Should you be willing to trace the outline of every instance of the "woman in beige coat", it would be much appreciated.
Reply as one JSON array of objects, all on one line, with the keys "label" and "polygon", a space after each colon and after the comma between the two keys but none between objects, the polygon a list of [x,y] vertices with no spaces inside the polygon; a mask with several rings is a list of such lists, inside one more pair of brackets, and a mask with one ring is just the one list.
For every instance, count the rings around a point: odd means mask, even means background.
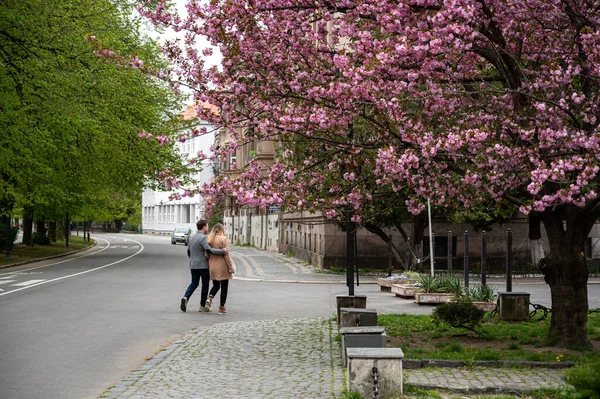
[{"label": "woman in beige coat", "polygon": [[[220,299],[219,314],[227,314],[227,310],[225,306],[228,290],[228,284],[234,272],[231,260],[228,253],[224,255],[216,255],[210,254],[209,261],[209,265],[210,279],[214,282],[205,305],[210,309],[214,297],[220,289],[221,290]],[[214,225],[208,236],[207,241],[212,248],[222,249],[228,247],[228,241],[224,234],[224,226],[219,223]]]}]

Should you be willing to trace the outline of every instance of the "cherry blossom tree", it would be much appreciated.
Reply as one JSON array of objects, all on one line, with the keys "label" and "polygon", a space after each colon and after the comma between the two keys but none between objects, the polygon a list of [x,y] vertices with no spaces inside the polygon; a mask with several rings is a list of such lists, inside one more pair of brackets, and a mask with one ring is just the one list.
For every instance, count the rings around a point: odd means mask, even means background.
[{"label": "cherry blossom tree", "polygon": [[[355,222],[369,221],[372,198],[383,198],[390,193],[404,193],[405,205],[414,215],[423,211],[428,198],[437,206],[470,208],[483,201],[509,201],[544,224],[551,248],[540,266],[551,291],[553,309],[550,334],[557,337],[557,345],[591,345],[586,333],[588,302],[584,242],[600,214],[598,194],[599,144],[600,5],[594,0],[214,0],[208,3],[189,1],[186,15],[176,17],[162,1],[143,2],[140,10],[160,24],[186,32],[185,38],[167,49],[176,67],[170,74],[196,91],[198,99],[218,106],[222,113],[203,116],[229,131],[238,141],[217,153],[220,157],[246,139],[274,140],[280,143],[281,157],[270,169],[252,161],[236,178],[222,178],[212,186],[213,193],[235,195],[239,202],[259,206],[284,205],[289,209],[322,210],[331,219],[349,212]],[[205,68],[203,59],[213,50],[196,46],[202,36],[224,56],[221,68]]]}]

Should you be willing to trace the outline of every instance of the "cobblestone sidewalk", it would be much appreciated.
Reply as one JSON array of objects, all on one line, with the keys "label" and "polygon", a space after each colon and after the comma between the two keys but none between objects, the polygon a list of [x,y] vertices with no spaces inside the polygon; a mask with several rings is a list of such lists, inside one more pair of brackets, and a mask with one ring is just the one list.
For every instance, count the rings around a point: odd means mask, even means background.
[{"label": "cobblestone sidewalk", "polygon": [[225,398],[256,399],[261,398],[286,399],[290,398],[318,399],[339,397],[343,388],[343,378],[339,345],[333,338],[332,329],[337,328],[326,318],[295,318],[249,322],[225,323],[195,329],[170,345],[125,379],[104,393],[101,398],[137,399],[166,398],[207,398],[214,399]]},{"label": "cobblestone sidewalk", "polygon": [[[326,318],[292,318],[249,322],[224,323],[195,329],[170,345],[115,386],[106,391],[100,398],[121,399],[160,399],[164,398],[199,399],[269,399],[316,399],[339,398],[345,387],[339,343],[333,338],[338,334],[335,324]],[[565,386],[564,377],[565,370],[547,369],[526,369],[476,368],[471,369],[439,368],[423,368],[404,371],[405,384],[430,389],[444,389],[467,394],[490,393],[522,393],[538,389],[557,389]]]}]

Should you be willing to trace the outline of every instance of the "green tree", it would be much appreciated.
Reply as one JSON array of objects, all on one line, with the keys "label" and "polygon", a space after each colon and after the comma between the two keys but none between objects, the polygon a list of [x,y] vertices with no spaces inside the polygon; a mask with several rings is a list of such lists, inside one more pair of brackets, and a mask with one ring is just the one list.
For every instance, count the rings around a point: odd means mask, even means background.
[{"label": "green tree", "polygon": [[[169,169],[183,174],[187,170],[173,151],[173,145],[160,146],[156,141],[139,139],[138,133],[144,130],[167,136],[175,134],[177,125],[166,121],[177,120],[174,115],[182,102],[162,80],[150,76],[149,71],[164,69],[166,65],[157,45],[141,36],[138,22],[131,17],[133,9],[124,1],[40,0],[5,1],[0,6],[0,144],[0,193],[2,197],[14,198],[24,217],[48,221],[73,217],[93,218],[98,213],[113,209],[116,217],[122,217],[121,212],[113,207],[115,198],[121,198],[123,203],[135,202],[147,181],[156,177],[153,171]],[[118,62],[109,62],[100,52],[103,47],[111,47]]]}]

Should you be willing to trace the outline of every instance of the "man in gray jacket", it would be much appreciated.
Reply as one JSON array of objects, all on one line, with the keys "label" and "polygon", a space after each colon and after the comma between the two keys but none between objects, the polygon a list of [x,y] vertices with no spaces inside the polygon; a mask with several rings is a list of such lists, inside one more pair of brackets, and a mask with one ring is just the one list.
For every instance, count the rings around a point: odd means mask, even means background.
[{"label": "man in gray jacket", "polygon": [[206,252],[218,255],[224,255],[228,252],[228,248],[220,249],[211,248],[207,241],[208,225],[207,220],[199,220],[196,224],[198,231],[189,238],[188,251],[189,261],[189,265],[191,273],[191,282],[181,300],[180,308],[184,313],[187,309],[187,304],[189,299],[199,284],[202,279],[200,306],[200,312],[209,312],[210,308],[206,306],[206,302],[208,294],[210,277],[209,271],[208,260],[205,255]]}]

